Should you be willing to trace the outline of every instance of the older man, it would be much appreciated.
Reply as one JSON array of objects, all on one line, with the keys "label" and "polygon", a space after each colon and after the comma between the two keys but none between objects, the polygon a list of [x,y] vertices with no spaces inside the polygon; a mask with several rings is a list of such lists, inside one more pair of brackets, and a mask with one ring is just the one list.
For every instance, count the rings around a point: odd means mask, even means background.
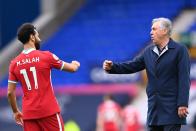
[{"label": "older man", "polygon": [[146,47],[142,53],[131,61],[120,63],[114,63],[109,60],[105,60],[103,64],[103,69],[109,73],[114,74],[128,74],[137,72],[146,69],[147,74],[148,78],[148,82],[146,90],[148,98],[148,105],[147,122],[149,131],[180,131],[181,125],[186,123],[186,119],[188,112],[188,104],[190,84],[190,62],[188,52],[184,46],[173,41],[170,37],[172,26],[172,24],[170,20],[166,18],[157,18],[152,21],[151,33],[152,44]]}]

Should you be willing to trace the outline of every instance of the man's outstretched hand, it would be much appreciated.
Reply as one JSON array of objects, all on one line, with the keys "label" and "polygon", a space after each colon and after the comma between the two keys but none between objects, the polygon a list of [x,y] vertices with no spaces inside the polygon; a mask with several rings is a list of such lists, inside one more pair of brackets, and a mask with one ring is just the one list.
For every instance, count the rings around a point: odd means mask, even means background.
[{"label": "man's outstretched hand", "polygon": [[103,63],[103,68],[106,72],[107,71],[111,70],[113,63],[113,62],[109,60],[105,60]]}]

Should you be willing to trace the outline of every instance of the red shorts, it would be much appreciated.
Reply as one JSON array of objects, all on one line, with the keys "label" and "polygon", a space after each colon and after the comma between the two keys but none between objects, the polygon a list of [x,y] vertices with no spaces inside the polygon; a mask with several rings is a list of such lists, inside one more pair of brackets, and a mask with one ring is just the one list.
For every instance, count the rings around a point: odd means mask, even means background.
[{"label": "red shorts", "polygon": [[60,114],[56,114],[54,115],[38,119],[26,120],[22,121],[24,122],[24,131],[64,131],[64,125],[62,117]]}]

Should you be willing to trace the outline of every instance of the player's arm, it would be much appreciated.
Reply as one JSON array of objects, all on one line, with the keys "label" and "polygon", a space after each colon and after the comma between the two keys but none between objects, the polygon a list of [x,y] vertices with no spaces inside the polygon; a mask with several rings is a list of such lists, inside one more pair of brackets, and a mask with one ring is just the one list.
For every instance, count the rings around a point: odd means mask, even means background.
[{"label": "player's arm", "polygon": [[80,63],[77,61],[72,61],[71,63],[63,62],[62,70],[64,71],[73,72],[77,71],[80,66]]},{"label": "player's arm", "polygon": [[18,109],[16,101],[16,97],[15,92],[16,84],[14,83],[10,83],[9,81],[8,86],[8,90],[7,94],[8,100],[11,106],[12,110],[14,113],[18,111]]},{"label": "player's arm", "polygon": [[13,111],[15,120],[17,124],[23,125],[22,117],[22,113],[19,111],[16,100],[16,96],[15,91],[16,87],[16,83],[14,83],[8,82],[8,93],[7,91],[8,102],[10,103],[12,110]]},{"label": "player's arm", "polygon": [[50,52],[48,52],[48,55],[50,66],[53,68],[59,69],[64,71],[73,72],[77,71],[80,66],[80,63],[77,61],[73,61],[70,63],[64,61],[59,59],[56,55]]}]

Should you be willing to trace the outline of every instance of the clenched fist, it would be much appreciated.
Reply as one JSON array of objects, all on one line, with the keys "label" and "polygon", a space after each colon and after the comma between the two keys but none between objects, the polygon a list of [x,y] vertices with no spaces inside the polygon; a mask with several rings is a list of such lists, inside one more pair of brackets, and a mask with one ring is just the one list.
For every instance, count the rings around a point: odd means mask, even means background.
[{"label": "clenched fist", "polygon": [[113,62],[109,60],[105,60],[103,63],[103,68],[106,72],[107,71],[111,70],[113,63]]},{"label": "clenched fist", "polygon": [[80,67],[80,63],[77,61],[72,61],[71,63],[77,66],[78,67]]},{"label": "clenched fist", "polygon": [[77,71],[80,66],[80,63],[77,61],[72,61],[71,63],[63,62],[63,66],[64,65],[62,69],[62,70],[70,72],[74,72]]}]

